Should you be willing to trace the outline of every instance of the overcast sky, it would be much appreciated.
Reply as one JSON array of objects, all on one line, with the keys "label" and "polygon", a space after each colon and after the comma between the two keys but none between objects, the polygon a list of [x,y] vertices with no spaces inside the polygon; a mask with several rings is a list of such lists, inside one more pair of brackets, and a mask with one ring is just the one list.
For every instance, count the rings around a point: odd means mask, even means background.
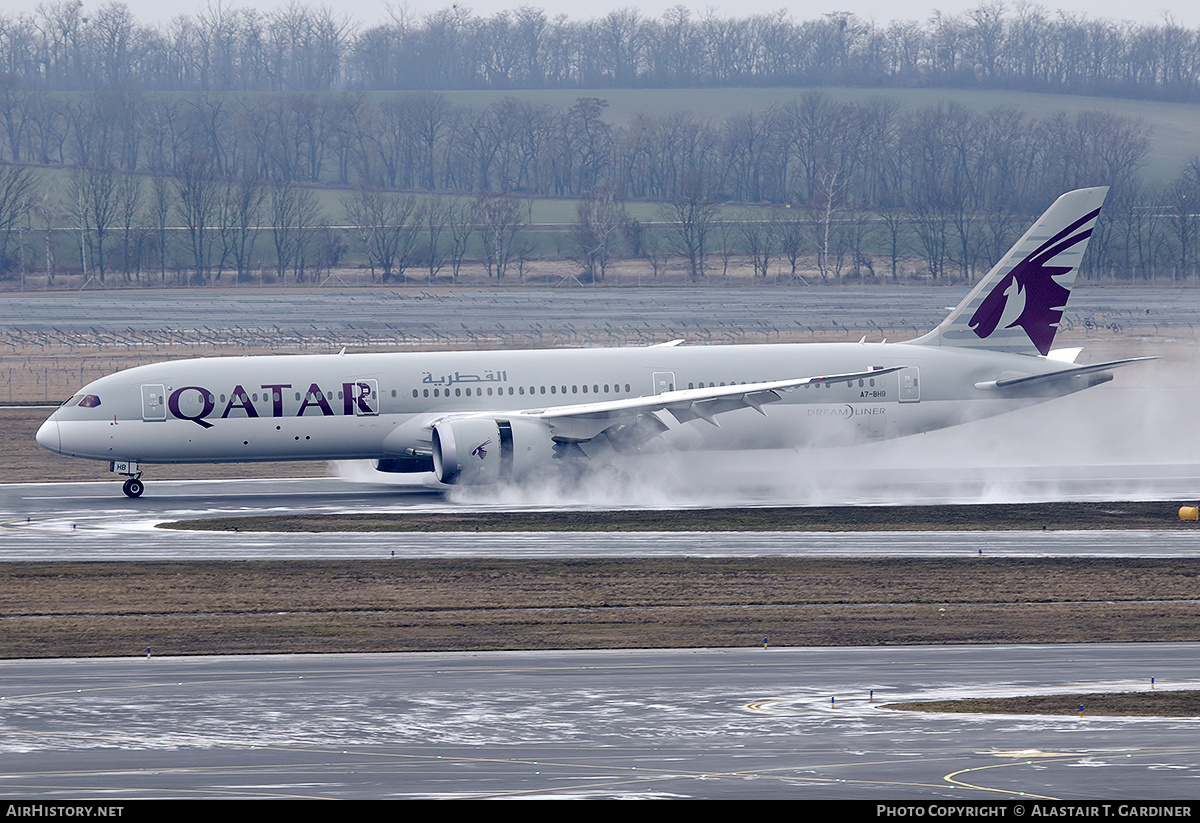
[{"label": "overcast sky", "polygon": [[[884,25],[894,19],[927,20],[936,9],[945,14],[957,14],[977,8],[978,0],[940,0],[924,3],[898,3],[893,0],[833,0],[827,3],[782,3],[777,0],[721,0],[714,2],[655,0],[628,2],[621,0],[553,0],[549,2],[521,2],[517,0],[480,0],[458,4],[481,16],[525,5],[543,9],[550,18],[564,13],[573,20],[602,16],[613,9],[636,8],[646,17],[659,18],[665,9],[682,4],[699,16],[710,10],[718,16],[743,16],[785,9],[797,20],[811,19],[832,11],[847,11]],[[1047,9],[1116,20],[1131,20],[1144,23],[1161,22],[1168,14],[1179,24],[1192,28],[1200,27],[1200,3],[1193,2],[1150,0],[1145,4],[1119,0],[1056,0],[1040,4]],[[339,2],[302,1],[300,5],[327,6],[359,23],[372,24],[386,20],[389,8],[404,9],[417,17],[450,6],[446,0],[410,0],[406,3],[383,0],[343,0]],[[126,4],[139,20],[146,23],[165,23],[178,14],[192,14],[204,5],[204,0],[126,0]],[[252,2],[224,0],[225,8],[253,7],[265,11],[285,6],[296,0],[256,0]],[[0,0],[0,7],[9,12],[34,10],[38,0]],[[85,11],[104,4],[95,0],[84,0]],[[1010,2],[1005,5],[1011,11],[1017,4]]]}]

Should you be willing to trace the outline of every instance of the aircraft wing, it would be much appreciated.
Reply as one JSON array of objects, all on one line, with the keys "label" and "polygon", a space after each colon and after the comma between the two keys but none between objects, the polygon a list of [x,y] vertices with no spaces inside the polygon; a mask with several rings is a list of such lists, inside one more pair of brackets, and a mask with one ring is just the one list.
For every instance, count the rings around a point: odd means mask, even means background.
[{"label": "aircraft wing", "polygon": [[1062,379],[1103,371],[1134,363],[1158,359],[1156,356],[1132,358],[1074,367],[1052,372],[1012,377],[980,382],[975,384],[976,389],[988,390],[1030,386],[1040,383],[1046,383]]},{"label": "aircraft wing", "polygon": [[751,408],[763,414],[762,405],[781,400],[781,393],[808,385],[878,377],[901,370],[904,365],[858,372],[797,378],[784,380],[670,391],[658,394],[625,399],[525,410],[519,413],[523,417],[539,420],[551,426],[558,442],[585,441],[616,425],[635,423],[638,417],[665,410],[680,422],[701,419],[718,426],[717,415],[738,409]]}]

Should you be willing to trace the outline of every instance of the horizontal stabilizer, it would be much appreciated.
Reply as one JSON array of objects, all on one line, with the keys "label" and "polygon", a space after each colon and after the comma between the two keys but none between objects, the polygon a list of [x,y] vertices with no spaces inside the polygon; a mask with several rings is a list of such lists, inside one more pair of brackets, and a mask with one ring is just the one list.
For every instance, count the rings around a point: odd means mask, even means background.
[{"label": "horizontal stabilizer", "polygon": [[1029,386],[1039,383],[1044,383],[1108,370],[1134,363],[1158,359],[1157,357],[1138,357],[1076,367],[1052,372],[1001,379],[976,383],[975,388],[984,390],[999,389],[1022,386]]}]

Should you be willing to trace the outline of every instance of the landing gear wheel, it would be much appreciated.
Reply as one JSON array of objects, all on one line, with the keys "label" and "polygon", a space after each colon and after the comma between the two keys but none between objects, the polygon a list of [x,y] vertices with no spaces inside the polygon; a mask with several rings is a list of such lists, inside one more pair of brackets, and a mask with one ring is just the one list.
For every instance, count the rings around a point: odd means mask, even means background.
[{"label": "landing gear wheel", "polygon": [[144,493],[144,484],[139,478],[128,478],[123,485],[123,492],[128,496],[132,498],[138,498]]}]

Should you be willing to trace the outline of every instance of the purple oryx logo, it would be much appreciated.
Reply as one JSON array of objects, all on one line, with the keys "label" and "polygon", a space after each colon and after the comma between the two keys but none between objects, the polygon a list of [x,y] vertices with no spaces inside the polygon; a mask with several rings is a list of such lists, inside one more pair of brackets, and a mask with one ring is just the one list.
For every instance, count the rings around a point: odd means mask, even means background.
[{"label": "purple oryx logo", "polygon": [[969,325],[981,339],[987,339],[998,327],[1009,328],[1020,326],[1040,353],[1047,355],[1069,296],[1069,289],[1056,282],[1053,278],[1071,271],[1071,266],[1046,265],[1059,254],[1087,240],[1092,233],[1092,228],[1080,229],[1100,214],[1097,208],[1071,224],[1046,241],[1017,264],[987,295],[969,321]]},{"label": "purple oryx logo", "polygon": [[486,447],[492,442],[489,438],[473,449],[470,454],[477,457],[482,460],[486,459],[487,453]]}]

